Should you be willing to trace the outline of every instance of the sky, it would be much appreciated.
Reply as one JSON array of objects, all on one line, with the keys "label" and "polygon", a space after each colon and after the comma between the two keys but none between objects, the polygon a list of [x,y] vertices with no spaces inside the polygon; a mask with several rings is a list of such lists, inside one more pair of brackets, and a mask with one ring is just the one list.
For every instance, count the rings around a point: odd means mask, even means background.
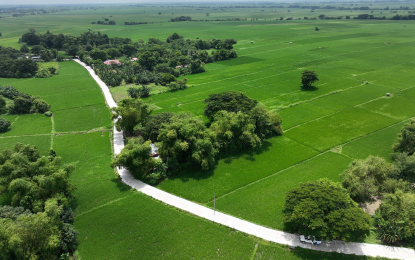
[{"label": "sky", "polygon": [[[40,4],[65,4],[63,5],[72,4],[94,4],[129,3],[166,3],[189,2],[198,3],[209,2],[223,2],[223,0],[207,0],[209,1],[203,0],[117,0],[61,0],[16,0],[12,1],[8,0],[0,0],[0,5],[17,5]],[[243,0],[232,0],[238,2],[245,1]],[[228,2],[233,1],[231,0],[225,0]]]}]

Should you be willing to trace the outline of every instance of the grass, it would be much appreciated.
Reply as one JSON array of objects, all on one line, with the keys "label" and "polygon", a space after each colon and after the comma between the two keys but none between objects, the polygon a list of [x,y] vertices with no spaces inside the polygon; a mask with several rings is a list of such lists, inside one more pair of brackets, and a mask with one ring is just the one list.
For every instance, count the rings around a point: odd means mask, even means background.
[{"label": "grass", "polygon": [[332,115],[313,121],[304,124],[290,130],[285,133],[286,136],[322,152],[341,144],[356,138],[381,129],[397,122],[395,119],[375,113],[359,108],[351,108]]},{"label": "grass", "polygon": [[[127,85],[123,85],[116,87],[111,87],[110,90],[111,93],[113,98],[114,98],[115,102],[118,102],[125,98],[129,97],[127,91],[130,87],[139,88],[141,87],[141,85],[129,84]],[[156,95],[158,94],[167,92],[169,89],[165,86],[157,85],[153,84],[149,84],[148,87],[150,87],[150,95]]]},{"label": "grass", "polygon": [[59,74],[59,63],[57,62],[40,62],[38,63],[39,69],[46,68],[46,69],[50,68],[54,68],[56,69],[55,74],[55,75]]},{"label": "grass", "polygon": [[[216,209],[220,211],[224,211],[233,215],[262,225],[281,230],[284,228],[282,210],[286,192],[295,187],[301,182],[313,181],[322,178],[327,178],[336,181],[340,181],[340,175],[347,167],[352,160],[345,156],[331,152],[327,152],[286,169],[279,171],[268,177],[245,186],[221,197],[216,197]],[[207,204],[213,208],[213,200]]]},{"label": "grass", "polygon": [[257,150],[244,152],[221,159],[215,168],[207,171],[196,170],[192,168],[184,171],[179,174],[164,181],[158,186],[161,189],[193,201],[202,202],[206,202],[211,200],[215,191],[216,196],[220,196],[283,169],[307,159],[317,154],[317,152],[294,141],[285,137],[276,137],[264,142],[262,147]]},{"label": "grass", "polygon": [[[281,209],[286,191],[301,182],[324,177],[339,181],[339,175],[353,159],[364,158],[370,154],[387,157],[404,120],[415,116],[414,96],[414,21],[343,20],[294,20],[305,17],[351,15],[367,13],[363,10],[348,11],[319,9],[312,13],[308,9],[284,8],[276,8],[276,13],[267,8],[221,8],[188,7],[134,6],[103,6],[99,8],[4,19],[0,20],[3,35],[0,39],[0,45],[21,48],[17,39],[33,25],[37,31],[77,35],[90,29],[106,33],[111,37],[128,37],[135,41],[152,37],[164,40],[175,31],[187,38],[235,38],[239,43],[234,47],[240,57],[236,59],[206,64],[206,73],[186,75],[190,87],[186,90],[159,94],[163,87],[153,88],[152,96],[145,99],[157,111],[187,111],[203,117],[204,100],[209,94],[232,90],[241,91],[272,109],[278,109],[283,119],[284,136],[267,140],[260,150],[240,153],[222,158],[212,170],[205,172],[193,169],[188,169],[162,183],[159,188],[212,207],[213,191],[217,197],[216,206],[221,211],[258,223],[279,229],[283,229]],[[0,79],[0,85],[11,85],[24,92],[40,96],[52,105],[53,120],[39,115],[11,116],[0,115],[13,121],[12,129],[0,137],[0,147],[12,147],[15,141],[36,144],[45,154],[52,145],[65,162],[74,162],[77,167],[71,178],[76,185],[75,224],[80,233],[80,253],[83,259],[131,259],[138,255],[145,259],[221,258],[232,259],[366,259],[370,258],[309,251],[301,249],[291,251],[286,248],[260,242],[237,232],[178,211],[130,190],[120,182],[109,165],[112,158],[109,129],[111,125],[109,112],[98,87],[85,69],[73,62],[61,62],[59,75],[45,79]],[[225,19],[229,17],[248,18],[247,22],[190,22],[168,23],[169,18],[188,15],[195,19]],[[300,85],[300,76],[303,69],[315,70],[320,78],[311,91],[304,91]],[[128,85],[110,89],[116,100],[125,97]],[[94,25],[90,23],[110,16],[118,23],[114,26]],[[373,8],[400,7],[401,3],[373,3]],[[131,26],[123,25],[124,21],[148,21],[154,24]],[[295,17],[292,21],[276,21],[281,17]],[[374,10],[374,15],[379,17],[381,10]],[[388,18],[395,14],[383,12]],[[379,243],[372,237],[368,242]],[[317,33],[314,29],[315,25],[321,29]],[[342,3],[329,3],[338,7]],[[385,97],[385,93],[392,93],[391,97]]]}]

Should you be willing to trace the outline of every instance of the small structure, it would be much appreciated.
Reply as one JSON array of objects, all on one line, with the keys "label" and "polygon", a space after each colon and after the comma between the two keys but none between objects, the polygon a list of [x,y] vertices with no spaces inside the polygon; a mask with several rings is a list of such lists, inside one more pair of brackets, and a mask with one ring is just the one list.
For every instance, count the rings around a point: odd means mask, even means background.
[{"label": "small structure", "polygon": [[118,61],[120,60],[107,60],[103,63],[106,65],[110,65],[117,64],[115,65],[120,65],[122,64]]},{"label": "small structure", "polygon": [[292,43],[293,42],[289,42],[290,46]]},{"label": "small structure", "polygon": [[179,65],[174,68],[176,69],[184,67],[182,66],[184,65]]},{"label": "small structure", "polygon": [[35,61],[42,61],[42,60],[41,56],[32,56],[32,60]]},{"label": "small structure", "polygon": [[150,144],[151,148],[151,157],[153,157],[157,159],[159,158],[158,149],[154,143],[152,143]]},{"label": "small structure", "polygon": [[390,97],[388,96],[392,95],[390,93],[386,93],[386,96]]},{"label": "small structure", "polygon": [[318,48],[321,49],[321,47]]},{"label": "small structure", "polygon": [[251,41],[251,45],[252,44],[255,42]]},{"label": "small structure", "polygon": [[133,62],[138,60],[138,58],[133,58],[129,61]]}]

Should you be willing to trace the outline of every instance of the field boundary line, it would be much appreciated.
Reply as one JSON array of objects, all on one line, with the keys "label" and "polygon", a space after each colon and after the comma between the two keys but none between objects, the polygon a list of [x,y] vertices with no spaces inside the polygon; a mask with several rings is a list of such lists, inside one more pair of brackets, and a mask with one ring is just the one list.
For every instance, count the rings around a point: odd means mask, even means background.
[{"label": "field boundary line", "polygon": [[[243,220],[227,214],[222,213],[166,192],[144,183],[138,180],[125,168],[117,167],[118,174],[123,182],[133,188],[160,201],[208,220],[263,239],[277,243],[319,251],[334,252],[349,254],[377,256],[381,256],[390,258],[415,259],[415,250],[407,248],[403,248],[354,242],[343,245],[337,244],[335,242],[325,241],[318,247],[313,245],[303,244],[299,241],[298,235],[296,235],[272,229]],[[124,136],[122,131],[117,131],[114,124],[114,134],[113,138],[114,150],[114,156],[118,155],[124,147]],[[115,108],[117,105],[113,99],[106,84],[97,81],[103,92],[108,105]],[[96,74],[82,62],[74,60],[88,70],[94,78],[97,78]]]},{"label": "field boundary line", "polygon": [[133,196],[138,193],[133,193],[133,194],[120,198],[113,200],[110,201],[101,205],[95,207],[91,209],[80,213],[76,215],[75,216],[75,217],[79,217],[85,214],[87,214],[91,212],[104,207],[112,204],[122,200]]}]

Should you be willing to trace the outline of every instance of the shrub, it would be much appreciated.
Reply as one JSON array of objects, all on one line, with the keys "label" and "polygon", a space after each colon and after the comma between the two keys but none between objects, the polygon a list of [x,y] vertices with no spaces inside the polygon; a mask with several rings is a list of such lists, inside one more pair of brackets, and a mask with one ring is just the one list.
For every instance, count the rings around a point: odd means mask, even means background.
[{"label": "shrub", "polygon": [[6,109],[6,101],[2,95],[0,95],[0,113],[3,113]]},{"label": "shrub", "polygon": [[3,118],[0,118],[0,133],[5,132],[7,131],[11,124],[11,122]]},{"label": "shrub", "polygon": [[139,87],[141,88],[136,88],[132,87],[127,90],[128,95],[132,98],[144,98],[150,96],[150,87],[144,86]]},{"label": "shrub", "polygon": [[165,86],[166,85],[174,81],[175,81],[175,77],[172,74],[166,73],[164,74],[163,74],[162,78],[162,82]]},{"label": "shrub", "polygon": [[50,110],[50,105],[43,100],[44,99],[37,98],[33,100],[33,105],[31,109],[31,112],[34,113],[34,112],[39,113],[44,113]]},{"label": "shrub", "polygon": [[46,116],[50,117],[54,114],[50,111],[47,111],[43,114]]}]

